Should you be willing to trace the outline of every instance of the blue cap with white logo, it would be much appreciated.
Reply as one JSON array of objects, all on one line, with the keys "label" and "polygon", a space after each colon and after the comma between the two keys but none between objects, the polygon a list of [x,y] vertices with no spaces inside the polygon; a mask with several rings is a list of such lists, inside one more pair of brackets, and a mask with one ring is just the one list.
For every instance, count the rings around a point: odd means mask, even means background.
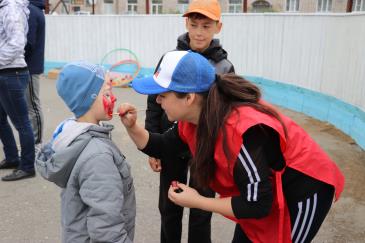
[{"label": "blue cap with white logo", "polygon": [[165,54],[157,70],[153,76],[134,80],[132,86],[135,91],[142,94],[158,94],[170,91],[173,91],[183,93],[199,93],[208,91],[215,79],[215,70],[214,68],[205,57],[197,53],[189,51],[172,51]]}]

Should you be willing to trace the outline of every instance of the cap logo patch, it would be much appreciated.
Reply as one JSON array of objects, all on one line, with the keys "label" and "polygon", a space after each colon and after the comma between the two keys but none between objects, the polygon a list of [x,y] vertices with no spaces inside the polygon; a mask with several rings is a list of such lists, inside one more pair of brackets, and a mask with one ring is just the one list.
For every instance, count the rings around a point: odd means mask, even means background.
[{"label": "cap logo patch", "polygon": [[157,78],[161,70],[161,67],[159,67],[155,73],[154,75],[156,79]]}]

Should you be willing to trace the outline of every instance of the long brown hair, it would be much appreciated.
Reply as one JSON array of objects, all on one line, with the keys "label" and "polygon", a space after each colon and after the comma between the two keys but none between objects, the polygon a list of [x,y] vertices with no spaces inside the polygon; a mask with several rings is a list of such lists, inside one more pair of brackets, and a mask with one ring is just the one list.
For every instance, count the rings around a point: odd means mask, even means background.
[{"label": "long brown hair", "polygon": [[234,155],[231,154],[226,142],[226,133],[224,124],[230,113],[235,111],[238,106],[249,106],[261,112],[269,115],[277,119],[282,125],[286,135],[286,128],[278,113],[274,109],[259,102],[261,97],[261,91],[257,86],[241,77],[234,74],[223,74],[221,75],[216,75],[216,80],[207,93],[199,94],[203,96],[202,109],[197,127],[196,142],[196,152],[191,164],[192,177],[199,188],[207,188],[214,177],[216,167],[214,159],[215,144],[220,131],[222,131],[223,137],[223,147],[225,155],[231,160]]}]

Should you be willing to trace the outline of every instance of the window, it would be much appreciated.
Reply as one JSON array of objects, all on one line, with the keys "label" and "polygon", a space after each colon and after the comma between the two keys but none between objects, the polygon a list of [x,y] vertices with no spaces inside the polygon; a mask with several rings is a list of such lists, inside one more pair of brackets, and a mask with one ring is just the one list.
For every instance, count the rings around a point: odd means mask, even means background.
[{"label": "window", "polygon": [[332,8],[332,0],[318,0],[317,11],[318,12],[330,12]]},{"label": "window", "polygon": [[114,14],[114,0],[104,0],[103,8],[104,10],[104,14]]},{"label": "window", "polygon": [[295,12],[299,11],[299,0],[286,0],[286,11],[293,12]]},{"label": "window", "polygon": [[272,7],[270,3],[264,0],[258,0],[252,3],[252,11],[255,12],[265,12],[272,11]]},{"label": "window", "polygon": [[177,9],[178,12],[181,13],[181,14],[186,12],[188,8],[189,2],[189,0],[178,0]]},{"label": "window", "polygon": [[127,5],[127,13],[132,14],[136,14],[137,12],[137,0],[128,0]]},{"label": "window", "polygon": [[72,0],[71,3],[77,5],[84,5],[84,0]]},{"label": "window", "polygon": [[90,15],[90,12],[88,11],[81,11],[83,10],[75,12],[76,15]]},{"label": "window", "polygon": [[162,14],[162,0],[152,0],[151,9],[151,14]]},{"label": "window", "polygon": [[79,12],[81,9],[81,7],[79,6],[73,6],[72,9],[74,12]]},{"label": "window", "polygon": [[365,11],[365,0],[353,0],[353,4],[352,11]]},{"label": "window", "polygon": [[229,12],[232,13],[239,13],[243,12],[242,7],[243,5],[242,0],[229,0],[228,9]]}]

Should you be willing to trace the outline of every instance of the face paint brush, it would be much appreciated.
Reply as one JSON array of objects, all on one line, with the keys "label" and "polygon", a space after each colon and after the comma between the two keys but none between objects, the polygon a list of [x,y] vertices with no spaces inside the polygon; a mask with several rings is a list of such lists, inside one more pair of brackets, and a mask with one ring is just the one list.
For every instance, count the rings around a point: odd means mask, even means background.
[{"label": "face paint brush", "polygon": [[[128,113],[132,112],[130,111],[126,111],[128,112],[120,113],[113,113],[113,115],[124,116]],[[141,110],[136,110],[136,112],[146,111],[144,110],[146,109],[139,109]]]}]

